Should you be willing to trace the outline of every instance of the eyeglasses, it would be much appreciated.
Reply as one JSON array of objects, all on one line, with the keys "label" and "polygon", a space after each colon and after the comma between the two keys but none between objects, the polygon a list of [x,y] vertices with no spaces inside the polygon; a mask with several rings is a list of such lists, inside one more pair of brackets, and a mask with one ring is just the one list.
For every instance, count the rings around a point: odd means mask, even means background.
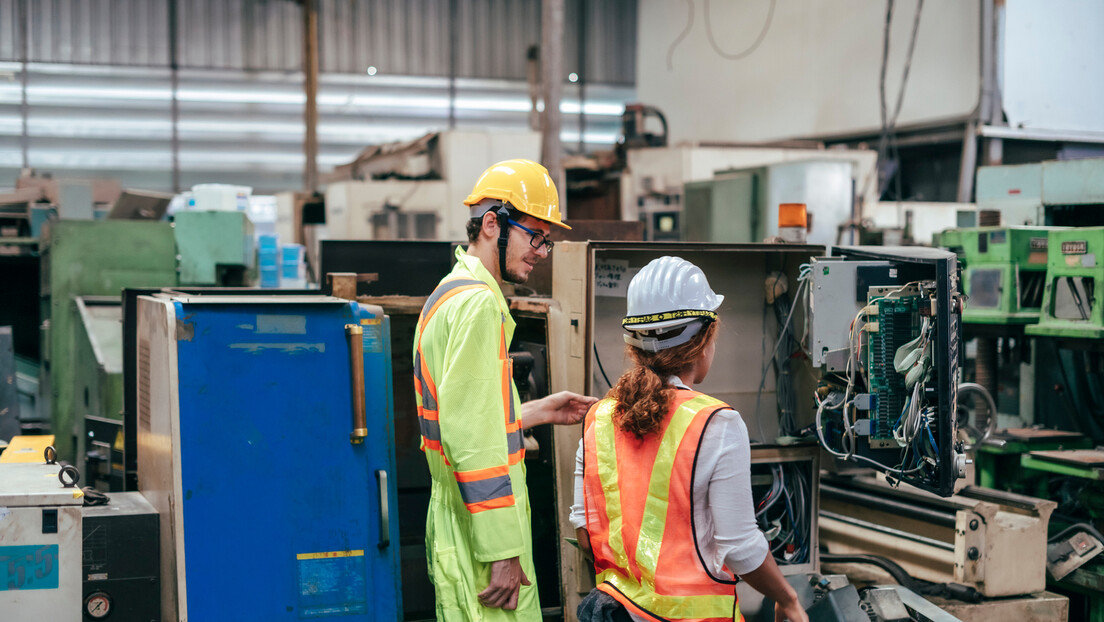
[{"label": "eyeglasses", "polygon": [[530,234],[531,234],[530,245],[535,249],[539,249],[543,246],[548,253],[552,252],[554,244],[544,233],[530,229],[520,224],[512,219],[507,219],[510,224]]}]

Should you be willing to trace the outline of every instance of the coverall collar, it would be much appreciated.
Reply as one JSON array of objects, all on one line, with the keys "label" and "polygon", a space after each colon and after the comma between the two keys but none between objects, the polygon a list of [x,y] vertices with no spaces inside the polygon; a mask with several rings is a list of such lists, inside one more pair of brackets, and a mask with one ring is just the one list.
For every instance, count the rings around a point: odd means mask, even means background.
[{"label": "coverall collar", "polygon": [[463,274],[486,283],[494,294],[505,319],[505,326],[508,346],[511,341],[516,324],[510,313],[509,305],[504,296],[498,283],[479,258],[468,254],[464,247],[458,246],[455,252],[457,262],[453,269],[452,274]]}]

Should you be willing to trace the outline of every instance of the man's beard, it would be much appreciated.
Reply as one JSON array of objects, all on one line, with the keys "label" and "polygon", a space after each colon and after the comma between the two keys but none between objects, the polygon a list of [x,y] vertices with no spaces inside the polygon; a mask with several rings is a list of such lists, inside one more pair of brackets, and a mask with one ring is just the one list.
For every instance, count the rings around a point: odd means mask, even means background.
[{"label": "man's beard", "polygon": [[517,284],[522,284],[526,283],[528,279],[528,275],[522,276],[511,270],[508,267],[503,278],[505,281]]},{"label": "man's beard", "polygon": [[[524,284],[528,279],[528,275],[523,276],[515,272],[508,267],[508,261],[503,270],[502,277],[504,281],[517,284]],[[501,246],[498,250],[499,253],[503,253]]]}]

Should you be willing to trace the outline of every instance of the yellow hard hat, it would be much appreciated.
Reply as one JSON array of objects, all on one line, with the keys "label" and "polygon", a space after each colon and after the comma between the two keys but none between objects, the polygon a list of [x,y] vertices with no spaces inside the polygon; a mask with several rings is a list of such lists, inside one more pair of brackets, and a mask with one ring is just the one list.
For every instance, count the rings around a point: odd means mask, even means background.
[{"label": "yellow hard hat", "polygon": [[534,161],[523,159],[513,159],[494,164],[481,175],[464,204],[470,206],[488,198],[500,200],[509,204],[519,211],[535,218],[546,221],[567,229],[572,228],[562,222],[557,189],[546,168]]}]

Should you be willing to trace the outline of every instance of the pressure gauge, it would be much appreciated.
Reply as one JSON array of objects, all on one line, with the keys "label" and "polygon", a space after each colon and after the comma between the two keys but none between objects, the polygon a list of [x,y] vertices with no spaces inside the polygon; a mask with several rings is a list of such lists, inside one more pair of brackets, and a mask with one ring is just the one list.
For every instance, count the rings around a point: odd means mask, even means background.
[{"label": "pressure gauge", "polygon": [[97,591],[89,595],[85,600],[85,609],[88,615],[93,619],[102,619],[109,615],[111,608],[111,599],[106,593]]}]

